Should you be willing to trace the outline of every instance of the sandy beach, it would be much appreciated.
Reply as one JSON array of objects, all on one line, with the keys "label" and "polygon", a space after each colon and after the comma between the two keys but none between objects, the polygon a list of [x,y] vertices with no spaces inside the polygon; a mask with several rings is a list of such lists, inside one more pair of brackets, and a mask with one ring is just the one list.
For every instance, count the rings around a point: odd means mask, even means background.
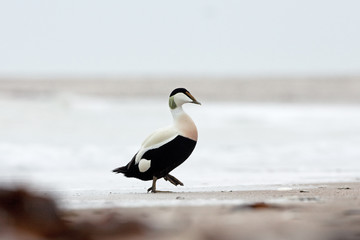
[{"label": "sandy beach", "polygon": [[[335,183],[303,185],[281,186],[274,190],[240,191],[159,193],[155,194],[139,193],[118,194],[113,196],[113,200],[124,201],[131,199],[142,199],[150,202],[153,201],[178,202],[174,204],[159,206],[76,209],[52,209],[51,212],[58,212],[59,219],[45,218],[47,222],[61,222],[63,226],[61,230],[55,231],[50,228],[51,224],[40,224],[41,228],[31,225],[33,212],[24,209],[21,215],[21,225],[15,217],[20,214],[18,210],[13,215],[0,207],[0,214],[6,217],[1,221],[2,229],[0,235],[1,239],[55,239],[110,239],[197,239],[201,240],[226,239],[312,239],[321,240],[360,239],[360,182],[348,182],[346,183]],[[37,202],[25,194],[22,202]],[[188,204],[189,200],[204,201],[202,205]],[[36,210],[44,213],[48,210],[43,203],[44,208]],[[4,204],[4,193],[0,202]],[[45,232],[47,226],[50,230]]]},{"label": "sandy beach", "polygon": [[[128,234],[127,239],[182,239],[335,239],[360,239],[360,182],[338,183],[307,185],[298,185],[290,187],[280,187],[276,190],[209,192],[149,194],[124,194],[118,195],[118,199],[142,198],[148,201],[158,200],[179,201],[179,206],[171,206],[105,209],[77,210],[71,211],[66,218],[72,221],[90,221],[101,222],[116,219],[126,222],[136,222],[146,226],[145,230],[131,231],[127,229]],[[193,200],[200,200],[205,202],[214,199],[221,203],[228,201],[228,203],[200,206],[191,206],[182,205],[180,201]],[[117,236],[121,237],[122,233],[118,231]],[[114,236],[109,235],[109,240]],[[237,204],[239,200],[244,202]],[[106,239],[102,237],[98,239]]]}]

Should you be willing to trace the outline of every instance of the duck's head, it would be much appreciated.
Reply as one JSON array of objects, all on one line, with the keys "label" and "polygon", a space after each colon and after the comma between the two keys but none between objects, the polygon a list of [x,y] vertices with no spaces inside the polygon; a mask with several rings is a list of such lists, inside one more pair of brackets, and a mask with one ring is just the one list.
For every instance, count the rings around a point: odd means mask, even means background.
[{"label": "duck's head", "polygon": [[201,103],[199,102],[191,95],[189,91],[184,88],[175,88],[171,93],[169,97],[169,107],[172,109],[174,109],[181,106],[185,103],[192,103],[201,105]]}]

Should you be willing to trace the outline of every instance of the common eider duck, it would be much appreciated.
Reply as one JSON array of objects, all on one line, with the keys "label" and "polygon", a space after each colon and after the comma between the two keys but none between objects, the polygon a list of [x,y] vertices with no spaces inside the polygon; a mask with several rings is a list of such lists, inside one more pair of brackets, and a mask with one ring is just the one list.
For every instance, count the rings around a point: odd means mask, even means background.
[{"label": "common eider duck", "polygon": [[118,173],[122,173],[127,177],[131,177],[140,179],[144,181],[152,180],[152,185],[147,191],[152,193],[161,192],[156,189],[156,181],[161,178],[163,178],[176,186],[179,185],[183,186],[183,183],[175,177],[169,174],[174,169],[184,162],[192,153],[196,145],[198,138],[198,134],[196,126],[190,116],[183,111],[182,105],[188,103],[201,104],[184,88],[177,88],[170,93],[169,100],[169,106],[173,119],[173,125],[157,130],[147,137],[142,144],[139,151],[135,155],[129,163],[125,166],[114,169],[113,172]]}]

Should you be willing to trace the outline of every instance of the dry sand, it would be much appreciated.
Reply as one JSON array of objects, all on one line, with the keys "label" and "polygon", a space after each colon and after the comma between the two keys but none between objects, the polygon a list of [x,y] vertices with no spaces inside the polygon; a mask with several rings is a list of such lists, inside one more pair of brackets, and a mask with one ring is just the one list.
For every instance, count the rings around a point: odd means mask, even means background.
[{"label": "dry sand", "polygon": [[165,77],[104,78],[58,78],[46,79],[42,78],[26,79],[12,79],[0,78],[0,95],[8,95],[17,97],[42,96],[46,96],[61,93],[65,93],[120,97],[163,97],[168,95],[170,91],[176,87],[186,87],[200,99],[207,101],[255,101],[265,102],[269,101],[276,102],[309,102],[332,103],[360,103],[360,76],[331,76],[329,77],[234,77]]},{"label": "dry sand", "polygon": [[[360,182],[338,183],[310,185],[297,185],[291,189],[283,188],[276,190],[211,192],[140,194],[120,194],[116,197],[125,201],[141,198],[148,201],[163,200],[171,201],[175,199],[179,202],[189,200],[219,200],[220,204],[214,204],[199,206],[188,206],[180,204],[176,206],[140,207],[124,208],[76,210],[67,211],[65,215],[66,219],[72,222],[92,222],[93,225],[104,224],[111,230],[114,220],[127,224],[123,229],[112,234],[106,234],[99,236],[95,236],[95,239],[119,239],[123,237],[127,239],[271,239],[351,239],[360,239]],[[225,203],[232,200],[239,200],[244,202],[240,204]]]}]

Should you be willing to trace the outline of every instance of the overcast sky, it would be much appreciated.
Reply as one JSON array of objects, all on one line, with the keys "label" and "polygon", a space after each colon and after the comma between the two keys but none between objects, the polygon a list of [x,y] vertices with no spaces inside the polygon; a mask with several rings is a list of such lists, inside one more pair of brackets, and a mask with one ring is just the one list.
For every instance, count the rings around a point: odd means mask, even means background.
[{"label": "overcast sky", "polygon": [[293,1],[289,0],[255,0],[251,1],[203,0],[134,0],[128,1],[92,0],[0,0],[0,76],[77,75],[93,76],[98,75],[228,75],[331,74],[360,74],[360,1],[306,0]]}]

